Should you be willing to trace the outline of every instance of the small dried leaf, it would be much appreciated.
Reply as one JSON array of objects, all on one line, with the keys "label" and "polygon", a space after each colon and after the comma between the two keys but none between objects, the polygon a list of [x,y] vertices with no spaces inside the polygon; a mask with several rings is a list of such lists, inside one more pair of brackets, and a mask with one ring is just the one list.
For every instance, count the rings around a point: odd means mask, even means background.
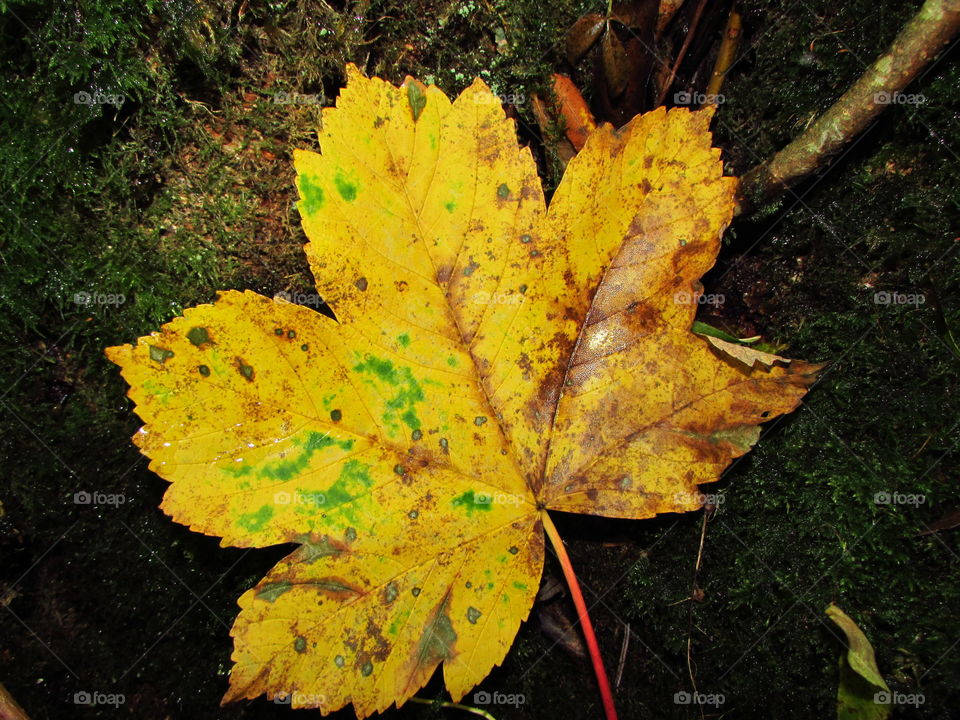
[{"label": "small dried leaf", "polygon": [[622,94],[630,78],[630,64],[627,52],[614,27],[612,22],[608,22],[607,30],[604,34],[601,43],[603,62],[604,76],[610,90],[611,97],[616,98]]},{"label": "small dried leaf", "polygon": [[566,57],[573,66],[583,57],[596,42],[603,30],[605,22],[604,16],[597,13],[592,13],[580,17],[568,31],[565,43]]},{"label": "small dried leaf", "polygon": [[770,368],[775,363],[788,363],[792,361],[777,355],[756,350],[737,343],[732,343],[713,336],[704,335],[708,342],[725,354],[738,360],[749,368],[753,368],[758,362]]},{"label": "small dried leaf", "polygon": [[579,151],[584,145],[590,133],[596,129],[596,123],[584,98],[572,81],[566,76],[559,74],[553,74],[553,91],[557,98],[558,108],[564,123],[567,137],[575,149]]}]

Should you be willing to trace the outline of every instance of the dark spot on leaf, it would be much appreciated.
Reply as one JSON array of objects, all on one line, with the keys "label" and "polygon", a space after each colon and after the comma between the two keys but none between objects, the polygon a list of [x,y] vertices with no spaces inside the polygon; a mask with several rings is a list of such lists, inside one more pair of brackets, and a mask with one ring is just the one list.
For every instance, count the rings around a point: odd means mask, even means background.
[{"label": "dark spot on leaf", "polygon": [[361,291],[366,291],[368,285],[366,277],[360,277],[354,281],[355,287]]},{"label": "dark spot on leaf", "polygon": [[210,375],[210,370],[208,366],[204,365],[198,365],[198,371],[202,376],[206,377]]},{"label": "dark spot on leaf", "polygon": [[427,101],[426,96],[421,87],[415,82],[412,81],[407,84],[407,92],[408,100],[414,122],[416,122],[424,109]]},{"label": "dark spot on leaf", "polygon": [[285,333],[284,332],[282,328],[275,328],[274,332],[276,336],[281,336]]},{"label": "dark spot on leaf", "polygon": [[467,589],[472,588],[472,582],[470,581],[466,581],[465,586]]},{"label": "dark spot on leaf", "polygon": [[541,253],[537,250],[535,249],[530,251],[530,257],[538,257]]},{"label": "dark spot on leaf", "polygon": [[293,330],[289,330],[287,333],[287,338],[292,339],[296,337],[296,332]]},{"label": "dark spot on leaf", "polygon": [[419,596],[421,592],[421,588],[417,587],[412,587],[411,592],[414,597],[418,597]]},{"label": "dark spot on leaf", "polygon": [[416,509],[409,511],[408,516],[409,518],[414,519],[418,518],[419,514],[419,513]]},{"label": "dark spot on leaf", "polygon": [[520,241],[525,244],[529,243],[532,241],[532,237],[528,234],[524,234],[520,236]]},{"label": "dark spot on leaf", "polygon": [[305,343],[300,346],[300,349],[303,351],[307,351],[309,348],[308,344]]},{"label": "dark spot on leaf", "polygon": [[237,368],[241,375],[248,381],[253,381],[254,377],[254,368],[251,366],[245,363],[243,359],[238,356],[235,359],[237,366]]},{"label": "dark spot on leaf", "polygon": [[525,284],[521,284],[518,289],[521,294],[525,294],[529,287]]},{"label": "dark spot on leaf", "polygon": [[208,329],[204,327],[193,327],[187,334],[187,339],[195,346],[200,347],[204,344],[212,342],[208,332]]},{"label": "dark spot on leaf", "polygon": [[508,550],[509,553],[515,555],[519,552],[519,549],[515,546],[511,546]]},{"label": "dark spot on leaf", "polygon": [[307,642],[305,636],[296,636],[294,643],[294,648],[296,652],[301,654],[306,652],[306,648]]},{"label": "dark spot on leaf", "polygon": [[392,603],[397,597],[399,593],[398,585],[395,581],[391,581],[386,587],[384,593],[384,599],[386,603]]},{"label": "dark spot on leaf", "polygon": [[440,438],[439,443],[441,449],[444,454],[449,454],[448,440],[445,438]]},{"label": "dark spot on leaf", "polygon": [[347,542],[352,542],[357,539],[357,534],[356,530],[352,527],[348,527],[345,532],[345,538]]},{"label": "dark spot on leaf", "polygon": [[416,656],[418,665],[430,665],[438,661],[451,659],[455,654],[454,647],[457,639],[457,635],[453,628],[448,612],[449,594],[436,608],[434,612],[424,627]]},{"label": "dark spot on leaf", "polygon": [[361,670],[361,675],[366,677],[372,674],[373,670],[373,666],[372,662],[368,661],[362,665]]},{"label": "dark spot on leaf", "polygon": [[419,441],[422,437],[423,433],[419,428],[413,431],[412,436],[412,440],[415,441]]},{"label": "dark spot on leaf", "polygon": [[482,613],[474,607],[470,606],[467,611],[467,617],[468,621],[472,624],[476,624],[477,619],[478,620]]},{"label": "dark spot on leaf", "polygon": [[337,654],[334,658],[334,664],[339,668],[343,668],[345,665],[345,658],[341,655]]},{"label": "dark spot on leaf", "polygon": [[342,418],[342,411],[339,409],[335,409],[330,412],[330,417],[333,422],[339,422]]},{"label": "dark spot on leaf", "polygon": [[487,418],[483,416],[479,416],[475,418],[474,423],[476,426],[480,426],[487,422]]},{"label": "dark spot on leaf", "polygon": [[397,464],[394,468],[394,472],[398,475],[402,476],[406,474],[406,470],[403,465]]},{"label": "dark spot on leaf", "polygon": [[151,344],[149,347],[149,353],[150,359],[162,364],[164,364],[167,359],[174,356],[174,352]]},{"label": "dark spot on leaf", "polygon": [[508,198],[510,191],[508,186],[505,182],[498,187],[497,192],[497,196],[502,199]]}]

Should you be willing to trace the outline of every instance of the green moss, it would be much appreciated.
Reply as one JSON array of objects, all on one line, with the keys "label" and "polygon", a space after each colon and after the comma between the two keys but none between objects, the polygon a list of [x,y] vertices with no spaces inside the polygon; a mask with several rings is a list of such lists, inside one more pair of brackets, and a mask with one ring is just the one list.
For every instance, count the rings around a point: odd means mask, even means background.
[{"label": "green moss", "polygon": [[[127,440],[138,426],[118,372],[101,355],[104,346],[136,339],[222,288],[312,292],[294,202],[290,147],[315,149],[318,103],[274,101],[280,92],[329,101],[342,84],[345,61],[365,61],[365,70],[398,83],[407,72],[455,94],[479,76],[501,95],[521,96],[519,131],[524,141],[536,140],[529,98],[562,63],[557,44],[578,13],[603,10],[603,3],[378,3],[356,12],[314,2],[216,6],[179,0],[136,4],[77,2],[67,14],[38,3],[11,3],[0,12],[3,143],[0,272],[0,453],[9,467],[29,453],[32,471],[2,476],[2,582],[16,586],[10,606],[70,667],[91,667],[101,690],[132,693],[150,680],[137,712],[160,717],[178,696],[196,698],[197,717],[228,717],[242,710],[218,707],[232,644],[222,624],[236,615],[236,599],[291,550],[288,546],[245,554],[170,521],[156,509],[166,487]],[[672,695],[686,686],[686,640],[691,618],[698,689],[727,695],[730,714],[829,718],[836,693],[838,641],[820,620],[831,599],[857,620],[875,646],[880,669],[899,692],[922,690],[927,700],[915,717],[942,718],[958,705],[956,635],[958,533],[917,534],[959,505],[952,420],[960,415],[958,377],[959,282],[955,243],[960,197],[955,177],[960,76],[955,52],[910,88],[928,99],[921,106],[893,106],[837,166],[754,218],[737,221],[705,288],[728,299],[711,323],[787,345],[785,355],[833,363],[798,413],[772,427],[720,483],[724,501],[708,526],[701,572],[702,602],[688,602],[700,536],[700,515],[666,516],[638,523],[558,517],[583,585],[603,598],[591,610],[609,668],[614,668],[625,621],[634,632],[618,697],[621,717],[690,718]],[[727,79],[714,129],[729,170],[738,174],[785,144],[849,85],[895,34],[919,3],[746,0],[744,56]],[[587,668],[556,649],[531,621],[482,688],[526,694],[526,708],[497,707],[497,718],[602,713]],[[13,658],[3,682],[25,707],[51,708],[76,689],[62,665],[8,613],[1,613],[0,631]],[[130,671],[130,649],[101,641],[129,627],[160,642]],[[123,507],[94,509],[70,502],[77,488],[126,495]],[[74,93],[99,91],[126,97],[121,106],[74,104]],[[876,505],[874,495],[893,491],[926,496],[922,506]],[[924,294],[921,306],[875,305],[878,291]],[[316,563],[339,552],[329,538],[300,536]],[[184,615],[181,586],[170,571],[209,605]],[[392,411],[405,439],[414,428],[403,399]],[[442,717],[441,710],[407,704],[395,717]],[[550,190],[560,175],[549,156],[540,164]],[[102,633],[82,632],[84,619],[95,618]],[[343,492],[349,497],[364,484],[358,475]],[[169,666],[198,670],[171,676]]]}]

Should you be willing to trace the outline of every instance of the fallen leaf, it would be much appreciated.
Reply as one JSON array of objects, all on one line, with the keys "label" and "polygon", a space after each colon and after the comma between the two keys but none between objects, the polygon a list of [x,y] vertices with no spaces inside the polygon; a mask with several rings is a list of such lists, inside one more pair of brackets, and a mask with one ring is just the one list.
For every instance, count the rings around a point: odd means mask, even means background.
[{"label": "fallen leaf", "polygon": [[502,662],[537,593],[544,555],[543,518],[548,509],[634,519],[701,508],[698,484],[710,482],[757,441],[760,422],[796,408],[819,367],[802,362],[749,369],[724,357],[691,330],[695,306],[673,300],[678,292],[688,293],[716,259],[722,233],[733,215],[735,179],[723,176],[719,150],[711,148],[710,112],[659,108],[615,131],[606,124],[590,134],[547,208],[533,158],[489,89],[478,79],[453,102],[436,87],[365,78],[352,64],[335,108],[324,109],[319,141],[323,153],[295,150],[299,207],[318,292],[338,316],[336,322],[308,308],[248,292],[225,291],[214,304],[193,307],[151,335],[106,351],[122,370],[144,425],[134,438],[155,471],[170,482],[161,507],[175,520],[239,548],[295,543],[298,547],[240,599],[228,701],[266,694],[329,713],[351,702],[360,718],[406,702],[441,665],[448,693],[457,701]]},{"label": "fallen leaf", "polygon": [[710,335],[704,335],[707,341],[721,352],[741,362],[749,368],[753,368],[758,362],[770,368],[774,363],[788,363],[792,361],[777,355],[756,350],[738,343],[729,342]]},{"label": "fallen leaf", "polygon": [[580,17],[568,31],[565,40],[565,53],[569,62],[574,66],[597,41],[604,29],[606,18],[598,13],[591,13]]},{"label": "fallen leaf", "polygon": [[557,121],[548,110],[546,105],[537,94],[533,93],[531,97],[532,110],[537,121],[545,147],[554,153],[564,168],[575,155],[577,151],[567,137],[559,135],[561,131],[557,125]]},{"label": "fallen leaf", "polygon": [[569,78],[560,74],[553,74],[553,89],[557,102],[557,110],[563,122],[567,138],[577,151],[583,148],[587,138],[591,132],[596,129],[596,123],[583,96]]},{"label": "fallen leaf", "polygon": [[615,98],[622,94],[630,78],[630,64],[625,47],[619,37],[616,28],[612,26],[614,21],[608,21],[607,28],[601,41],[604,75],[611,92],[611,96]]},{"label": "fallen leaf", "polygon": [[853,620],[836,605],[832,604],[825,611],[828,617],[841,628],[847,638],[848,650],[840,658],[840,680],[838,689],[837,720],[883,720],[890,715],[889,688],[883,679],[876,664],[873,647],[867,638]]}]

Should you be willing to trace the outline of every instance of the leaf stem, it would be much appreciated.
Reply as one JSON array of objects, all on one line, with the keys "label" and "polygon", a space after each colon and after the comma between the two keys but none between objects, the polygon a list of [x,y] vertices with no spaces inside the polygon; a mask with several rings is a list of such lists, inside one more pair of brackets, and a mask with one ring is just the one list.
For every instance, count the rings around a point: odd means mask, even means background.
[{"label": "leaf stem", "polygon": [[607,720],[618,720],[609,683],[592,625],[581,590],[572,565],[561,538],[548,513],[545,509],[541,514],[544,529],[556,553],[562,568],[576,608],[596,676]]}]

